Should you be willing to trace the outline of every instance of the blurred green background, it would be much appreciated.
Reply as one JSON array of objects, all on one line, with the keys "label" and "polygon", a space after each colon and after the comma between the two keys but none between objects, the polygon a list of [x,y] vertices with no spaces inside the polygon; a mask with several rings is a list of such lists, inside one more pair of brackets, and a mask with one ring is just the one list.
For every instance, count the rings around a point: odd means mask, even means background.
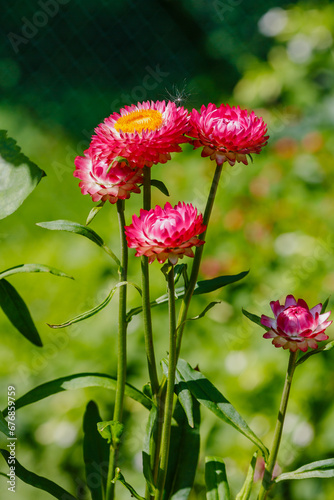
[{"label": "blurred green background", "polygon": [[[187,327],[181,356],[200,368],[235,406],[269,447],[289,355],[261,338],[263,331],[242,316],[241,307],[258,314],[270,314],[269,300],[283,299],[289,292],[313,305],[325,300],[333,291],[334,127],[334,5],[328,1],[293,2],[230,0],[219,1],[181,0],[112,1],[64,0],[19,2],[9,5],[0,20],[5,39],[0,49],[1,126],[48,175],[16,213],[0,222],[0,270],[29,261],[57,267],[75,277],[75,282],[46,275],[19,275],[9,279],[26,300],[45,345],[37,349],[19,335],[4,315],[0,315],[1,340],[0,359],[2,408],[6,406],[7,385],[15,385],[18,397],[42,382],[84,370],[116,374],[116,323],[117,299],[97,316],[65,330],[51,330],[45,323],[60,323],[102,302],[118,277],[112,262],[92,243],[75,235],[51,232],[34,225],[42,220],[69,219],[83,224],[93,205],[89,196],[82,196],[73,175],[73,159],[87,148],[95,126],[120,106],[145,100],[180,99],[188,109],[212,102],[233,104],[255,110],[268,124],[270,143],[251,165],[225,166],[207,238],[201,276],[205,278],[251,270],[246,280],[209,295],[195,298],[190,311],[195,316],[212,300],[223,300],[203,318]],[[60,394],[17,412],[17,459],[30,469],[57,482],[83,500],[90,497],[84,486],[82,451],[82,419],[87,401],[95,399],[105,420],[112,419],[113,395],[104,390],[90,389]],[[296,371],[279,460],[284,470],[292,470],[307,462],[334,457],[333,352],[316,355]],[[192,499],[204,499],[204,457],[212,453],[225,458],[233,495],[239,490],[254,449],[247,440],[203,409],[201,456]],[[171,191],[171,204],[183,200],[204,208],[215,164],[187,146],[169,162],[152,168],[153,177],[163,180]],[[126,429],[120,464],[127,480],[143,493],[139,462],[147,413],[129,399],[126,403]],[[283,483],[276,491],[277,500],[327,500],[334,497],[333,479]],[[128,381],[139,388],[147,381],[141,317],[136,315],[129,328],[129,360]],[[91,225],[117,253],[118,238],[115,206],[107,205]],[[167,354],[166,309],[154,309],[155,340],[158,360]],[[17,481],[17,499],[45,500],[49,495]],[[152,298],[165,292],[165,283],[157,263],[152,264]],[[127,203],[127,221],[141,206],[141,197],[134,194]],[[131,258],[130,279],[139,282],[139,259]],[[5,478],[1,477],[1,499],[10,499]],[[165,204],[166,199],[159,191],[153,191],[153,203]],[[127,500],[130,494],[119,484],[116,498]],[[129,308],[139,304],[135,291],[129,290]],[[0,471],[8,472],[3,460]]]}]

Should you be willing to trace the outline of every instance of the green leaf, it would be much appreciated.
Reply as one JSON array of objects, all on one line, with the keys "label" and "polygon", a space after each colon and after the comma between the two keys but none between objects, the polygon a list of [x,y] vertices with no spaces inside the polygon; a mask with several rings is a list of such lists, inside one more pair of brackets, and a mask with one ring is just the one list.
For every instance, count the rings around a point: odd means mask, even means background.
[{"label": "green leaf", "polygon": [[137,499],[138,500],[145,500],[145,498],[139,495],[132,486],[128,483],[126,481],[119,468],[116,468],[116,473],[115,477],[112,482],[115,483],[117,480],[121,482],[128,490],[131,494],[131,497],[133,497]]},{"label": "green leaf", "polygon": [[287,480],[314,478],[329,478],[334,477],[334,458],[313,462],[303,466],[296,470],[292,472],[284,473],[280,475],[273,480],[276,483]]},{"label": "green leaf", "polygon": [[194,317],[186,319],[185,321],[192,321],[197,320],[205,316],[207,312],[211,309],[216,305],[221,303],[221,301],[214,301],[210,303],[209,303],[202,312],[198,315]]},{"label": "green leaf", "polygon": [[254,482],[254,475],[256,464],[258,453],[259,452],[255,452],[252,458],[247,474],[244,484],[242,488],[236,497],[236,500],[249,500]]},{"label": "green leaf", "polygon": [[242,309],[242,313],[249,319],[253,322],[267,331],[270,329],[261,323],[261,317],[258,316],[249,312],[244,309]]},{"label": "green leaf", "polygon": [[8,269],[0,273],[0,280],[11,275],[19,273],[48,273],[52,274],[56,276],[69,278],[74,279],[72,276],[70,276],[55,268],[43,265],[37,264],[21,264]]},{"label": "green leaf", "polygon": [[[245,277],[248,273],[248,271],[234,275],[226,276],[222,276],[208,280],[202,281],[197,282],[194,291],[194,295],[205,294],[223,287],[227,285],[238,281]],[[150,303],[151,308],[155,307],[168,302],[168,294],[164,294],[156,299]],[[142,306],[137,307],[132,309],[127,313],[127,322],[130,322],[133,316],[142,313]],[[175,293],[176,299],[180,299],[184,297],[185,291],[185,286],[175,288]]]},{"label": "green leaf", "polygon": [[86,221],[85,225],[88,226],[99,212],[103,207],[105,203],[105,201],[101,201],[98,205],[94,206],[89,213],[87,218]]},{"label": "green leaf", "polygon": [[[76,500],[76,498],[61,487],[52,481],[36,474],[26,469],[15,458],[15,475],[24,482],[38,489],[40,489],[48,493],[59,500]],[[9,459],[10,455],[8,451],[1,449],[0,451],[7,463]]]},{"label": "green leaf", "polygon": [[[16,400],[16,410],[33,403],[37,402],[55,394],[68,390],[80,389],[88,387],[102,387],[111,390],[116,390],[117,378],[105,374],[97,373],[79,373],[53,380],[36,387]],[[126,384],[125,389],[125,394],[129,397],[138,402],[148,409],[151,409],[152,401],[141,392],[129,384]],[[7,416],[8,408],[3,411],[4,416]]]},{"label": "green leaf", "polygon": [[325,301],[322,306],[321,312],[319,313],[321,314],[325,313],[328,306],[329,301],[331,296],[329,296]]},{"label": "green leaf", "polygon": [[178,500],[187,500],[190,494],[194,481],[198,462],[200,446],[200,435],[199,431],[200,423],[200,414],[199,403],[194,399],[193,404],[194,425],[193,429],[188,425],[187,418],[184,411],[179,402],[176,403],[175,409],[173,415],[174,422],[171,431],[171,442],[169,456],[166,485],[163,499]]},{"label": "green leaf", "polygon": [[102,438],[107,440],[108,444],[112,444],[115,447],[119,442],[124,430],[124,425],[117,421],[99,421],[97,424],[97,429]]},{"label": "green leaf", "polygon": [[[83,451],[87,485],[91,493],[92,500],[104,500],[105,496],[106,478],[108,474],[109,454],[109,447],[107,443],[100,434],[97,429],[97,424],[102,420],[97,406],[94,401],[90,401],[87,405],[83,421],[83,429],[84,433],[83,444]],[[94,481],[90,480],[94,477]],[[96,475],[98,479],[96,482]]]},{"label": "green leaf", "polygon": [[249,427],[234,407],[202,373],[196,370],[192,369],[190,365],[185,361],[180,359],[177,365],[177,372],[186,384],[193,395],[197,400],[215,414],[220,419],[232,426],[249,439],[261,450],[266,459],[268,456],[268,451],[262,442]]},{"label": "green leaf", "polygon": [[[180,403],[187,417],[188,423],[190,427],[194,428],[193,403],[194,399],[187,385],[178,372],[175,372],[175,383],[174,390],[178,397]],[[162,360],[161,364],[165,377],[168,378],[168,362]]]},{"label": "green leaf", "polygon": [[318,354],[325,351],[331,350],[334,346],[334,341],[332,341],[322,346],[312,350],[301,356],[296,363],[295,367],[303,363],[309,358],[314,355]]},{"label": "green leaf", "polygon": [[35,345],[41,347],[43,344],[27,307],[25,303],[14,287],[4,279],[0,279],[0,306],[5,314],[13,325],[24,337]]},{"label": "green leaf", "polygon": [[9,432],[8,423],[5,419],[1,411],[0,412],[0,432],[1,432],[7,436],[9,437],[10,436]]},{"label": "green leaf", "polygon": [[146,480],[147,485],[150,495],[154,497],[156,489],[154,483],[152,468],[154,461],[154,456],[155,450],[154,441],[156,433],[157,427],[157,420],[158,414],[157,409],[155,405],[153,405],[150,412],[149,417],[146,428],[143,447],[142,457],[143,465],[143,473]]},{"label": "green leaf", "polygon": [[206,457],[205,462],[205,473],[206,491],[207,489],[206,498],[208,500],[230,500],[230,494],[229,487],[226,474],[226,469],[223,460],[218,457]]},{"label": "green leaf", "polygon": [[182,263],[174,266],[174,283],[177,284],[182,275],[184,278],[184,273],[188,272],[187,271],[187,264],[183,263]]},{"label": "green leaf", "polygon": [[83,236],[87,238],[99,246],[116,262],[117,266],[120,266],[120,261],[112,251],[105,243],[103,240],[96,232],[89,228],[75,222],[63,220],[58,220],[54,221],[42,222],[36,224],[39,226],[51,230],[57,230],[75,233]]},{"label": "green leaf", "polygon": [[59,324],[48,324],[48,326],[54,329],[58,329],[70,326],[71,325],[80,322],[93,316],[99,312],[107,306],[113,297],[116,291],[117,287],[117,286],[111,290],[109,294],[103,302],[97,306],[90,310],[80,314],[77,316],[63,323]]},{"label": "green leaf", "polygon": [[151,186],[153,186],[159,189],[164,195],[169,196],[170,196],[170,194],[166,186],[162,181],[154,179],[151,179]]},{"label": "green leaf", "polygon": [[0,220],[15,212],[24,201],[35,188],[40,181],[42,177],[47,174],[32,162],[24,155],[14,139],[7,137],[7,132],[0,129]]}]

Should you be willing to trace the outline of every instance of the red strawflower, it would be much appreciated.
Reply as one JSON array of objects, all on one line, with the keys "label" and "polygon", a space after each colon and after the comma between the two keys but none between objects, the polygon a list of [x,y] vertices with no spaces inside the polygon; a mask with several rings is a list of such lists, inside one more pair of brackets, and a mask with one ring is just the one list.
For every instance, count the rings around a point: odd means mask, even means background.
[{"label": "red strawflower", "polygon": [[158,263],[163,263],[168,259],[172,264],[176,264],[179,258],[183,258],[184,255],[195,257],[191,247],[203,245],[204,241],[196,237],[205,231],[206,227],[203,223],[203,218],[192,205],[180,202],[173,208],[168,201],[162,209],[159,205],[149,211],[141,209],[139,217],[134,214],[131,226],[126,226],[125,229],[128,246],[136,249],[136,256],[140,256],[144,255],[148,257],[151,264],[157,257]]},{"label": "red strawflower", "polygon": [[247,110],[241,110],[239,106],[235,107],[222,104],[219,108],[214,104],[210,103],[207,107],[203,105],[200,112],[194,109],[191,112],[189,121],[191,128],[188,135],[194,138],[193,143],[195,149],[204,146],[203,150],[201,154],[205,157],[210,156],[211,160],[215,160],[219,166],[227,160],[232,167],[236,162],[241,162],[248,165],[247,154],[260,153],[263,146],[265,146],[269,137],[265,135],[267,131],[267,127],[262,118],[257,117],[253,111],[249,113]]}]

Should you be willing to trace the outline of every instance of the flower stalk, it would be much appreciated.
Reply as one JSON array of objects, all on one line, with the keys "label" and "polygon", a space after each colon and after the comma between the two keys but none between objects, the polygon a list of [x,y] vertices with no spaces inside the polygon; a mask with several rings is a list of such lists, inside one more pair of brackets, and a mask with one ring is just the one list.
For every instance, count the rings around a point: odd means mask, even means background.
[{"label": "flower stalk", "polygon": [[272,447],[270,452],[268,464],[265,470],[263,479],[258,498],[258,500],[266,500],[271,484],[273,471],[275,466],[282,436],[283,428],[287,407],[291,386],[293,375],[295,370],[298,351],[294,352],[290,350],[290,356],[283,391],[275,429]]},{"label": "flower stalk", "polygon": [[155,500],[162,500],[167,471],[170,441],[173,406],[175,376],[177,359],[176,354],[176,325],[175,302],[174,266],[172,264],[167,273],[168,294],[169,326],[169,359],[168,368],[167,387],[164,411],[164,416],[162,432],[158,478],[157,483],[157,488],[155,496]]},{"label": "flower stalk", "polygon": [[[123,414],[124,397],[126,378],[127,354],[127,332],[126,309],[127,288],[126,284],[119,287],[119,304],[118,327],[118,356],[116,393],[113,420],[121,423]],[[117,208],[121,246],[121,265],[119,271],[119,282],[127,282],[128,255],[128,249],[126,241],[124,227],[125,227],[124,204],[124,200],[117,200]],[[119,446],[119,442],[113,442],[110,447],[109,467],[108,474],[106,496],[106,500],[114,500],[114,495],[115,485],[111,482],[115,475]]]}]

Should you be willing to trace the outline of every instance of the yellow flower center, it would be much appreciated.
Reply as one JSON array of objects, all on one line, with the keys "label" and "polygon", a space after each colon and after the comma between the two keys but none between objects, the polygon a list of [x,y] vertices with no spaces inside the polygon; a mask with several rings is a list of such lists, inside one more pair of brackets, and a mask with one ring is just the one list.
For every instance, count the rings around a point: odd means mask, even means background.
[{"label": "yellow flower center", "polygon": [[149,109],[145,110],[140,110],[134,111],[126,115],[119,118],[113,127],[118,131],[122,131],[124,133],[132,133],[136,132],[140,133],[144,130],[150,130],[152,131],[158,129],[162,125],[163,121],[162,113],[156,110]]}]

